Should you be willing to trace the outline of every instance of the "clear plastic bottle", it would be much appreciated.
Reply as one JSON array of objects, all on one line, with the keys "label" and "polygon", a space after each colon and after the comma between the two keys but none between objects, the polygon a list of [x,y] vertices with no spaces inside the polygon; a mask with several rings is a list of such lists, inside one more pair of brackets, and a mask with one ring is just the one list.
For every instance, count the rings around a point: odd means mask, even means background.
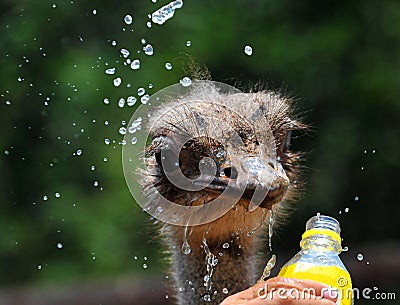
[{"label": "clear plastic bottle", "polygon": [[339,222],[330,216],[318,215],[309,219],[306,225],[306,230],[302,237],[300,244],[301,250],[283,266],[278,275],[279,276],[303,279],[308,279],[327,284],[336,290],[338,294],[337,305],[349,305],[353,304],[352,287],[351,278],[349,273],[343,263],[338,256],[342,250],[341,246],[340,227]]}]

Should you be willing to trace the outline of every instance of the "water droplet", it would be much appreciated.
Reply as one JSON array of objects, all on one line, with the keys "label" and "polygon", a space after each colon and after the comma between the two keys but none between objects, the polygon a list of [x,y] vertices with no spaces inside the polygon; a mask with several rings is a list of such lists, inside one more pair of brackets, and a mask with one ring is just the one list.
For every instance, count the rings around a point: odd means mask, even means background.
[{"label": "water droplet", "polygon": [[129,50],[122,48],[120,51],[122,55],[124,58],[128,58],[128,57],[130,54]]},{"label": "water droplet", "polygon": [[151,97],[147,94],[146,94],[142,96],[141,99],[141,103],[143,104],[147,104],[150,98]]},{"label": "water droplet", "polygon": [[139,88],[138,88],[137,92],[139,96],[141,96],[145,94],[145,89],[141,87]]},{"label": "water droplet", "polygon": [[131,66],[130,64],[131,69],[136,70],[140,68],[140,60],[138,59],[136,59],[132,61]]},{"label": "water droplet", "polygon": [[62,195],[58,192],[56,192],[55,195],[56,198],[60,198],[61,196]]},{"label": "water droplet", "polygon": [[95,15],[97,14],[97,10],[95,9],[94,8],[92,12],[94,16]]},{"label": "water droplet", "polygon": [[148,267],[148,265],[144,263],[143,266],[144,269],[147,269]]},{"label": "water droplet", "polygon": [[357,201],[355,202],[359,201],[359,197],[357,196],[355,196],[354,199],[354,201]]},{"label": "water droplet", "polygon": [[192,83],[191,79],[188,77],[184,77],[184,78],[180,80],[180,84],[184,87],[187,87],[191,85]]},{"label": "water droplet", "polygon": [[64,248],[63,247],[63,244],[60,242],[57,243],[57,248],[60,249]]},{"label": "water droplet", "polygon": [[125,104],[125,99],[124,98],[120,98],[118,102],[118,106],[121,108],[123,108]]},{"label": "water droplet", "polygon": [[4,152],[5,155],[10,155],[10,151],[6,150]]},{"label": "water droplet", "polygon": [[376,152],[375,148],[373,151],[372,149],[372,154],[375,154]]},{"label": "water droplet", "polygon": [[253,52],[253,50],[251,46],[246,45],[244,49],[244,53],[249,56],[251,56]]},{"label": "water droplet", "polygon": [[83,151],[80,149],[79,149],[74,153],[79,156],[81,155]]},{"label": "water droplet", "polygon": [[137,138],[135,137],[133,137],[131,141],[132,144],[136,144],[137,142]]},{"label": "water droplet", "polygon": [[46,195],[45,195],[42,197],[44,201],[47,201],[48,200],[48,196]]},{"label": "water droplet", "polygon": [[106,158],[105,156],[103,159],[103,162],[107,162],[108,160],[107,156]]},{"label": "water droplet", "polygon": [[175,10],[180,8],[184,5],[182,0],[175,0],[177,1],[173,1],[157,10],[151,14],[151,18],[152,22],[161,25],[174,16]]},{"label": "water droplet", "polygon": [[203,300],[207,302],[210,302],[211,300],[211,298],[209,294],[207,294],[203,296]]},{"label": "water droplet", "polygon": [[187,41],[186,42],[186,46],[189,47],[191,46],[191,41],[189,40]]},{"label": "water droplet", "polygon": [[227,288],[223,288],[222,292],[225,294],[228,294],[229,292]]},{"label": "water droplet", "polygon": [[114,68],[109,68],[105,70],[105,73],[109,75],[111,75],[115,74],[116,69]]},{"label": "water droplet", "polygon": [[99,184],[99,182],[98,181],[94,181],[93,184],[96,188]]},{"label": "water droplet", "polygon": [[147,44],[147,45],[143,47],[143,50],[145,54],[149,56],[153,55],[154,49],[153,51],[153,46],[151,44]]},{"label": "water droplet", "polygon": [[129,106],[133,106],[136,102],[137,101],[136,97],[132,96],[129,96],[127,99],[127,105]]},{"label": "water droplet", "polygon": [[121,135],[125,135],[126,133],[126,128],[125,127],[121,127],[119,130],[119,132]]},{"label": "water droplet", "polygon": [[42,269],[42,265],[38,265],[37,268],[39,270],[41,270]]},{"label": "water droplet", "polygon": [[111,141],[109,140],[111,139],[106,138],[104,141],[105,144],[108,145],[109,145]]},{"label": "water droplet", "polygon": [[265,281],[270,276],[271,272],[271,271],[274,267],[276,263],[276,256],[274,253],[268,261],[263,271],[263,273],[261,279]]},{"label": "water droplet", "polygon": [[172,64],[168,62],[166,64],[165,62],[165,67],[167,70],[171,70],[172,68]]},{"label": "water droplet", "polygon": [[343,253],[344,252],[346,252],[350,249],[346,246],[342,248]]},{"label": "water droplet", "polygon": [[349,208],[347,206],[344,210],[345,213],[348,213],[349,212]]},{"label": "water droplet", "polygon": [[360,252],[357,256],[357,259],[360,261],[362,261],[364,258],[362,254]]},{"label": "water droplet", "polygon": [[95,166],[93,164],[91,167],[92,172],[93,171],[95,170]]},{"label": "water droplet", "polygon": [[229,248],[229,243],[225,243],[221,246],[225,249]]},{"label": "water droplet", "polygon": [[57,6],[58,5],[54,4],[53,3],[52,8],[56,8]]},{"label": "water droplet", "polygon": [[182,248],[182,252],[186,255],[190,253],[191,253],[191,248],[187,240],[188,232],[188,226],[186,225],[184,230],[183,241]]},{"label": "water droplet", "polygon": [[114,39],[111,43],[112,46],[116,46],[117,44],[117,43]]},{"label": "water droplet", "polygon": [[122,81],[120,77],[118,77],[114,79],[113,82],[114,86],[117,87],[121,85]]},{"label": "water droplet", "polygon": [[192,249],[191,248],[188,242],[186,240],[182,245],[182,253],[186,255],[190,254]]},{"label": "water droplet", "polygon": [[104,98],[103,103],[105,104],[109,104],[110,102],[108,98]]},{"label": "water droplet", "polygon": [[275,222],[273,210],[271,208],[270,212],[270,216],[269,220],[268,229],[269,241],[268,239],[269,251],[273,252],[272,251],[272,242],[273,230],[274,220]]},{"label": "water droplet", "polygon": [[124,18],[124,22],[128,25],[132,24],[133,19],[131,15],[127,14]]}]

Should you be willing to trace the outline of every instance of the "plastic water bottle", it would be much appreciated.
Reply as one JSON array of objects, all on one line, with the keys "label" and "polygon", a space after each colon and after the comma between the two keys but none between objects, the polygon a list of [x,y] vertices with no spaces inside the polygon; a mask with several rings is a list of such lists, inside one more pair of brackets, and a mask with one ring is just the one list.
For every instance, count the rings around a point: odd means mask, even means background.
[{"label": "plastic water bottle", "polygon": [[341,246],[340,227],[339,222],[330,216],[318,215],[309,219],[306,225],[306,230],[302,237],[300,244],[301,250],[283,266],[278,275],[279,276],[302,279],[314,280],[329,285],[337,294],[338,298],[336,304],[339,305],[349,305],[353,304],[353,299],[351,278],[349,273],[341,260],[338,256],[342,250]]}]

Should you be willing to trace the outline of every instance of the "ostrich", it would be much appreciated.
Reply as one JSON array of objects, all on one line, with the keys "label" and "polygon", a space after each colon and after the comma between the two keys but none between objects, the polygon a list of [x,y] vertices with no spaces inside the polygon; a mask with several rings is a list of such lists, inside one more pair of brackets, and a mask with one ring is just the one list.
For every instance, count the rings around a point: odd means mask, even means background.
[{"label": "ostrich", "polygon": [[[156,214],[162,198],[182,207],[206,207],[217,198],[216,217],[212,209],[201,212],[197,222],[186,215],[186,225],[175,225],[171,222],[160,224],[160,235],[166,245],[170,260],[172,284],[171,289],[178,305],[218,304],[225,298],[254,284],[261,274],[259,268],[260,255],[265,238],[272,235],[272,225],[276,226],[287,217],[300,182],[300,162],[301,154],[290,151],[290,141],[293,131],[303,130],[307,127],[294,116],[292,100],[281,93],[267,90],[247,93],[237,91],[223,92],[213,81],[194,82],[189,92],[178,98],[172,98],[159,107],[150,120],[149,130],[151,142],[146,148],[145,157],[146,168],[141,174],[141,185],[146,196],[146,210]],[[179,173],[191,183],[174,183],[174,173]],[[163,210],[164,214],[171,218],[175,217],[172,212]],[[219,215],[219,206],[229,206]]]}]

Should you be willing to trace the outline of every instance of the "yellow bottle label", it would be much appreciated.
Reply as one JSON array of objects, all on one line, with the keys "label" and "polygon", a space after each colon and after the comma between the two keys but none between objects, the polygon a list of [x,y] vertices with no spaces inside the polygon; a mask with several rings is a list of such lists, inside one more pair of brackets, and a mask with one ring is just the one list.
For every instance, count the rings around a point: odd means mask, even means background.
[{"label": "yellow bottle label", "polygon": [[282,268],[278,275],[279,276],[302,279],[307,279],[317,281],[329,285],[329,286],[338,290],[338,298],[337,305],[352,305],[352,285],[350,276],[348,272],[339,267],[335,266],[320,266],[307,263],[296,263]]}]

